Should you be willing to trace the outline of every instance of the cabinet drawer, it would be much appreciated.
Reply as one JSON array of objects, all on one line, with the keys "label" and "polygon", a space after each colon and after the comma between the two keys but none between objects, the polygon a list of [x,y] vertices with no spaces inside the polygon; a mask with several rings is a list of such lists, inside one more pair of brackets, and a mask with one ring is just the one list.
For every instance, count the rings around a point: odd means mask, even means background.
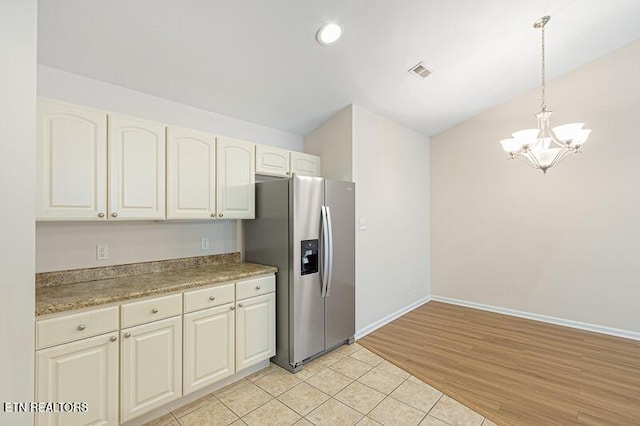
[{"label": "cabinet drawer", "polygon": [[269,276],[261,277],[239,282],[236,283],[236,299],[239,300],[264,294],[270,293],[275,291],[275,275],[271,275]]},{"label": "cabinet drawer", "polygon": [[234,283],[206,288],[204,289],[191,291],[184,294],[184,312],[187,313],[228,303],[232,303],[234,300]]},{"label": "cabinet drawer", "polygon": [[182,294],[175,294],[167,296],[144,300],[139,302],[135,302],[122,305],[122,328],[130,327],[182,314]]},{"label": "cabinet drawer", "polygon": [[72,314],[39,321],[36,322],[36,349],[39,349],[95,336],[117,330],[119,328],[118,313],[118,306],[110,307]]}]

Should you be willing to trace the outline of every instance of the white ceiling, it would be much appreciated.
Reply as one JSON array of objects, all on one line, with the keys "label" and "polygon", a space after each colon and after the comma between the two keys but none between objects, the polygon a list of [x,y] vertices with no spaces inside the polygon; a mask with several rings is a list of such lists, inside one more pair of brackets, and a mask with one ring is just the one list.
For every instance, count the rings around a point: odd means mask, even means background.
[{"label": "white ceiling", "polygon": [[[540,32],[531,26],[541,15],[552,15],[547,28],[547,73],[551,79],[640,37],[640,0],[203,0],[39,0],[38,55],[39,63],[244,120],[303,135],[352,102],[429,136],[540,85]],[[329,20],[343,25],[343,37],[332,47],[320,46],[315,40],[316,29]],[[421,60],[434,72],[427,80],[419,80],[406,71]]]}]

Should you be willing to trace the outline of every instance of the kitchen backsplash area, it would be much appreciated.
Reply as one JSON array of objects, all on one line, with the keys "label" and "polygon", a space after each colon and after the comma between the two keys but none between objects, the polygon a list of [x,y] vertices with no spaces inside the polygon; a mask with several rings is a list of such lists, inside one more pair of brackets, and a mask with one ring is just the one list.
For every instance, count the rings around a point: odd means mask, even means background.
[{"label": "kitchen backsplash area", "polygon": [[[242,251],[240,229],[236,220],[209,222],[121,222],[117,223],[73,222],[40,222],[36,224],[36,273],[117,265],[227,253]],[[99,254],[108,259],[97,260]]]}]

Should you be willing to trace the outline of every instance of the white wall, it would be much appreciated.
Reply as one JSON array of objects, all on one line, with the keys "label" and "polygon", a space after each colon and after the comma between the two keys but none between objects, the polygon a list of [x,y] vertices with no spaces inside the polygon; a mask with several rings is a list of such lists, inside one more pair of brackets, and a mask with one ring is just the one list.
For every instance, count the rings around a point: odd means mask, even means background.
[{"label": "white wall", "polygon": [[[234,252],[239,250],[236,220],[209,223],[197,222],[184,223],[168,222],[164,223],[144,222],[98,223],[37,223],[36,271],[41,272],[64,269],[71,269],[132,263],[138,262]],[[96,244],[109,244],[109,259],[105,261],[96,261]],[[201,237],[208,237],[210,242],[209,250],[201,251]]]},{"label": "white wall", "polygon": [[[11,0],[0,2],[0,135],[0,193],[2,197],[2,207],[0,211],[0,232],[2,243],[0,247],[0,364],[2,371],[0,382],[0,402],[33,402],[34,358],[34,232],[35,125],[37,3],[33,0]],[[5,413],[3,406],[0,410],[0,425],[31,425],[33,421],[31,414]]]},{"label": "white wall", "polygon": [[301,136],[226,116],[118,86],[46,66],[38,65],[37,80],[37,94],[41,96],[129,115],[205,132],[242,139],[257,143],[275,146],[296,151],[302,151],[303,140]]},{"label": "white wall", "polygon": [[304,136],[304,148],[305,152],[322,157],[322,173],[325,177],[336,180],[347,181],[353,181],[352,128],[352,107],[350,104],[310,133]]},{"label": "white wall", "polygon": [[429,225],[429,138],[355,105],[353,109],[353,176],[356,183],[356,220],[366,218],[367,230],[356,230],[356,330],[360,331],[390,315],[415,303],[431,294],[430,280]]},{"label": "white wall", "polygon": [[[355,105],[351,105],[342,110],[305,137],[305,151],[322,156],[323,168],[326,178],[356,181],[356,283],[356,335],[360,336],[369,332],[391,319],[396,315],[426,300],[431,293],[430,279],[429,226],[429,138]],[[366,230],[359,230],[359,219],[367,219]]]},{"label": "white wall", "polygon": [[640,165],[640,133],[638,125],[640,114],[640,85],[637,78],[640,65],[640,42],[636,42],[550,82],[547,88],[549,108],[554,111],[552,125],[583,120],[593,132],[581,155],[571,156],[544,175],[520,162],[508,161],[497,142],[516,130],[535,126],[535,114],[539,108],[539,91],[528,93],[432,138],[431,187],[432,282],[434,295],[636,332],[640,332],[640,263],[637,258],[640,251]]},{"label": "white wall", "polygon": [[[194,256],[237,251],[242,250],[240,229],[236,220],[212,223],[208,222],[177,223],[173,222],[66,223],[38,223],[36,227],[36,270],[40,272]],[[302,137],[297,135],[236,119],[70,73],[40,65],[37,68],[38,96],[50,98],[148,119],[164,123],[237,138],[302,152]],[[96,261],[96,244],[109,244],[110,259],[106,261]],[[210,251],[200,251],[200,238],[205,236],[210,238]]]}]

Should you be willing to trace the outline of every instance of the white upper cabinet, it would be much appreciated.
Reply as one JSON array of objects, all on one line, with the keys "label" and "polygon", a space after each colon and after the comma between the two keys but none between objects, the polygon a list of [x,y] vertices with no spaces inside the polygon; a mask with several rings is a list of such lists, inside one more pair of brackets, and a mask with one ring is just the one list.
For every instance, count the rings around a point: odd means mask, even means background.
[{"label": "white upper cabinet", "polygon": [[216,166],[216,140],[215,136],[190,130],[173,127],[167,127],[167,219],[210,219],[216,217],[216,178],[215,174]]},{"label": "white upper cabinet", "polygon": [[104,112],[45,99],[37,99],[37,186],[36,219],[41,220],[106,220],[106,190],[107,140],[106,136],[107,114]]},{"label": "white upper cabinet", "polygon": [[133,118],[115,115],[109,115],[109,204],[109,220],[124,219],[165,219],[165,127],[161,124]]},{"label": "white upper cabinet", "polygon": [[290,173],[289,160],[290,153],[288,150],[262,145],[256,145],[256,174],[268,175],[275,176],[288,177]]},{"label": "white upper cabinet", "polygon": [[290,170],[292,174],[295,173],[300,175],[313,176],[322,176],[321,171],[321,161],[320,157],[314,155],[292,151],[290,154]]},{"label": "white upper cabinet", "polygon": [[217,217],[223,219],[253,219],[255,215],[255,144],[244,141],[222,137],[218,137],[217,144]]}]

